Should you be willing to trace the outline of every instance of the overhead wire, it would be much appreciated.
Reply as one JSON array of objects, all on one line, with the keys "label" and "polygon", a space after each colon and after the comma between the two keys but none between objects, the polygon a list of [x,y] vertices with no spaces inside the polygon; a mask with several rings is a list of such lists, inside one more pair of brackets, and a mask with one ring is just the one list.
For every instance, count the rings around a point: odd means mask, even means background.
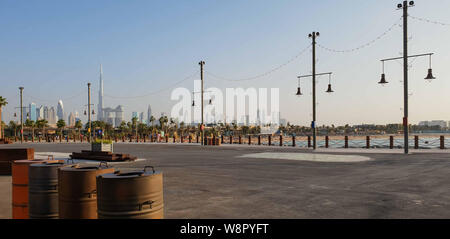
[{"label": "overhead wire", "polygon": [[368,42],[354,48],[341,50],[342,49],[334,49],[330,47],[325,46],[319,43],[316,43],[319,47],[327,51],[328,51],[336,53],[349,53],[357,51],[367,47],[373,44],[379,40],[380,40],[389,33],[397,26],[399,25],[399,23],[402,19],[402,17],[399,19],[385,31],[381,34],[372,40]]},{"label": "overhead wire", "polygon": [[258,79],[264,77],[273,73],[277,71],[286,66],[294,61],[306,52],[311,46],[311,44],[307,44],[309,45],[306,47],[297,54],[284,63],[275,67],[270,70],[260,74],[250,77],[234,79],[226,78],[205,70],[205,73],[210,76],[218,80],[233,82],[248,81]]}]

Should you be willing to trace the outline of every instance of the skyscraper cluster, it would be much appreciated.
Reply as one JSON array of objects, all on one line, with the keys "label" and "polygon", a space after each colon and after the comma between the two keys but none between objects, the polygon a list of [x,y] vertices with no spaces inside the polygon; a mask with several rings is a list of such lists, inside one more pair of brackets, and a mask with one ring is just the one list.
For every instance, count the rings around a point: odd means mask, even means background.
[{"label": "skyscraper cluster", "polygon": [[104,98],[103,89],[103,74],[102,65],[100,65],[100,73],[99,90],[98,111],[97,116],[97,120],[100,121],[110,124],[114,127],[118,127],[124,119],[123,114],[123,107],[120,105],[115,108],[106,107],[105,109],[104,104],[103,96]]},{"label": "skyscraper cluster", "polygon": [[76,121],[80,121],[79,117],[78,112],[70,113],[69,117],[66,120],[66,115],[64,111],[64,108],[62,100],[59,100],[56,109],[52,106],[46,106],[42,105],[38,108],[35,102],[30,103],[28,107],[23,107],[23,114],[24,120],[28,119],[35,122],[39,120],[46,120],[50,126],[55,126],[58,120],[62,119],[66,121],[68,126],[74,126]]}]

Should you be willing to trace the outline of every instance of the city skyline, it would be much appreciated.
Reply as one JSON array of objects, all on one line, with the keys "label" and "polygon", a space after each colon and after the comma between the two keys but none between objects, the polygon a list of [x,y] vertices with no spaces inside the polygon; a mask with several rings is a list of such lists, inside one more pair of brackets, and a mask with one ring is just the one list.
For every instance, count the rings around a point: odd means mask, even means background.
[{"label": "city skyline", "polygon": [[[14,120],[13,115],[18,104],[18,85],[24,86],[24,102],[36,102],[44,105],[62,98],[66,112],[83,111],[87,102],[86,82],[96,83],[100,63],[106,68],[108,84],[103,91],[109,105],[125,105],[124,119],[128,121],[132,111],[145,112],[148,102],[152,102],[155,118],[162,112],[167,112],[175,102],[168,100],[172,89],[178,87],[193,88],[193,80],[199,78],[197,63],[201,58],[206,60],[205,87],[276,87],[280,88],[280,110],[288,122],[306,126],[310,125],[311,103],[310,97],[311,83],[306,81],[302,82],[303,98],[294,97],[297,84],[296,76],[309,73],[311,65],[310,54],[308,50],[286,66],[264,77],[248,81],[229,81],[217,79],[222,76],[236,80],[266,72],[288,61],[308,45],[307,35],[312,29],[320,31],[318,54],[318,71],[331,69],[334,73],[333,78],[334,95],[325,95],[326,79],[318,79],[318,124],[337,125],[369,123],[382,124],[402,122],[402,104],[401,63],[392,63],[386,66],[386,76],[391,83],[388,88],[377,85],[381,71],[380,58],[399,55],[401,51],[401,28],[395,25],[387,34],[367,47],[356,50],[352,53],[335,53],[325,49],[352,49],[378,37],[401,18],[391,1],[369,1],[356,5],[350,1],[311,3],[284,2],[278,3],[249,1],[240,5],[238,9],[228,4],[203,2],[204,8],[212,8],[211,12],[197,15],[197,10],[183,3],[174,10],[163,4],[155,4],[137,1],[132,5],[108,4],[109,8],[96,14],[90,9],[84,9],[83,3],[68,6],[54,5],[44,1],[38,5],[20,6],[7,0],[1,17],[4,23],[10,18],[16,22],[11,26],[5,25],[5,32],[18,40],[0,39],[0,47],[6,60],[0,64],[1,78],[8,79],[1,94],[10,101],[4,110],[4,121]],[[450,102],[446,93],[450,86],[445,64],[449,59],[446,53],[450,48],[444,39],[450,34],[450,27],[419,21],[415,16],[448,23],[444,9],[450,7],[450,2],[436,1],[418,2],[420,8],[411,9],[410,30],[410,53],[435,52],[432,65],[437,79],[431,82],[424,81],[428,62],[422,59],[412,62],[410,96],[410,123],[436,119],[450,119]],[[61,10],[60,15],[50,16],[52,23],[40,18],[36,10],[41,9]],[[315,16],[308,12],[320,9],[324,6],[335,7],[336,11],[324,17]],[[114,21],[115,13],[127,18],[122,7],[135,14],[126,24]],[[33,42],[26,40],[29,34],[42,34],[59,36],[53,39],[35,37]],[[205,40],[202,44],[198,43],[196,34],[201,28],[204,32]],[[153,12],[155,8],[167,13],[148,17],[146,11]],[[58,33],[61,18],[72,30],[63,27],[63,33]],[[13,14],[23,10],[28,13],[24,19],[19,19]],[[171,29],[180,24],[182,30],[165,32],[158,29]],[[193,75],[191,79],[172,87],[176,82]],[[439,3],[443,8],[431,11],[431,6]],[[91,92],[93,97],[100,87],[94,84]],[[28,68],[30,72],[23,72],[15,65]],[[211,23],[198,23],[203,19],[210,19]],[[335,19],[337,28],[328,23]],[[75,35],[84,30],[91,34]],[[44,50],[48,57],[38,57]],[[100,103],[94,98],[95,110]],[[241,23],[245,12],[247,23]],[[185,36],[182,41],[174,41],[180,38],[180,34]],[[90,14],[84,19],[83,10]],[[68,14],[74,18],[62,18]],[[275,19],[272,23],[265,19]],[[102,5],[101,1],[92,4]]]}]

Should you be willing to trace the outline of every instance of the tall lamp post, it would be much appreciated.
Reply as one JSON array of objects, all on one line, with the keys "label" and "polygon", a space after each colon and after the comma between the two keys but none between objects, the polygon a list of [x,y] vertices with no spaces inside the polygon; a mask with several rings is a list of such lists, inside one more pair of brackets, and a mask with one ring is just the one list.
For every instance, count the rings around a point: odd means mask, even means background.
[{"label": "tall lamp post", "polygon": [[23,133],[24,135],[23,119],[23,93],[24,87],[19,87],[20,93],[20,114],[21,130],[21,142],[22,144],[24,140],[24,136]]},{"label": "tall lamp post", "polygon": [[322,73],[316,74],[316,50],[315,52],[316,44],[316,37],[317,37],[321,36],[319,32],[312,32],[309,36],[312,40],[312,75],[308,75],[298,76],[299,82],[299,84],[296,95],[298,96],[302,95],[300,88],[300,80],[301,78],[312,77],[312,93],[313,115],[313,119],[311,123],[311,127],[313,135],[313,149],[315,150],[317,147],[317,140],[316,119],[316,76],[324,75],[328,75],[330,76],[330,80],[328,86],[327,93],[331,93],[333,92],[331,88],[331,72],[326,73]]},{"label": "tall lamp post", "polygon": [[[212,91],[202,91],[200,92],[192,92],[193,97],[192,106],[192,107],[196,107],[195,106],[194,94],[202,93],[203,96],[203,93],[207,93]],[[201,103],[202,111],[202,126],[203,124],[203,99],[202,101],[202,105]],[[209,100],[209,105],[212,105],[212,99]],[[205,144],[204,143],[203,140],[203,136],[202,139],[201,145]],[[204,127],[202,127],[201,129],[202,131],[202,135],[203,133]]]},{"label": "tall lamp post", "polygon": [[[314,86],[315,82],[313,79],[313,120],[311,124],[311,126],[313,133],[313,149],[316,149],[317,147],[316,131],[317,133],[316,126],[316,115],[315,92],[315,88]],[[334,92],[331,87],[331,78],[332,72],[327,72],[329,73],[321,73],[315,74],[315,76],[328,75],[329,77],[329,82],[327,90],[324,92],[328,93],[332,93]],[[316,78],[312,75],[301,75],[303,76],[298,76],[299,84],[296,95],[299,96],[303,95],[301,92],[300,82],[301,78],[306,78],[311,77]]]},{"label": "tall lamp post", "polygon": [[204,79],[203,68],[205,64],[204,60],[199,62],[200,67],[201,81],[201,145],[204,145],[204,127],[205,129],[204,122],[204,85]]},{"label": "tall lamp post", "polygon": [[384,84],[388,83],[386,80],[384,69],[384,63],[387,61],[403,59],[403,70],[404,78],[403,82],[404,88],[403,90],[404,94],[404,115],[403,120],[404,142],[404,153],[407,154],[409,153],[409,147],[408,140],[409,136],[408,119],[408,58],[411,58],[425,56],[429,56],[430,60],[430,68],[428,69],[428,73],[425,79],[430,80],[435,79],[432,74],[431,61],[431,57],[434,53],[430,53],[408,56],[408,33],[407,29],[408,23],[408,8],[415,6],[413,1],[407,2],[409,1],[403,1],[403,4],[398,4],[397,8],[403,10],[403,57],[391,58],[381,60],[382,62],[382,68],[383,70],[380,82],[377,83]]},{"label": "tall lamp post", "polygon": [[[92,129],[91,112],[91,105],[94,105],[89,102],[91,102],[90,98],[91,99],[90,89],[91,83],[88,83],[88,105],[87,103],[88,110],[86,114],[86,110],[84,113],[85,115],[87,114],[88,116],[88,122],[89,126],[88,130],[89,136],[89,142],[92,142]],[[92,114],[95,114],[94,110],[93,109]]]}]

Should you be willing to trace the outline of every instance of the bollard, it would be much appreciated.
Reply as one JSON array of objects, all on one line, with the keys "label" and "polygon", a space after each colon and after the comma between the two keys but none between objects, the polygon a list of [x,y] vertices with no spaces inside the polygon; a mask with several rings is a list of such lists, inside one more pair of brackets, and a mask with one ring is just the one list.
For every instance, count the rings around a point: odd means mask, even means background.
[{"label": "bollard", "polygon": [[444,136],[440,136],[440,149],[445,149],[445,140]]},{"label": "bollard", "polygon": [[174,134],[173,139],[173,143],[176,143],[176,136]]},{"label": "bollard", "polygon": [[68,144],[69,140],[69,136],[66,137],[66,141]]},{"label": "bollard", "polygon": [[325,148],[328,148],[329,146],[329,136],[325,136]]},{"label": "bollard", "polygon": [[392,136],[391,135],[389,139],[390,143],[390,147],[389,145],[390,149],[392,149],[394,148],[394,137]]},{"label": "bollard", "polygon": [[296,140],[295,142],[296,137],[294,136],[292,136],[292,146],[295,147],[296,145]]},{"label": "bollard", "polygon": [[59,139],[60,143],[62,143],[62,136],[60,136]]},{"label": "bollard", "polygon": [[248,144],[251,145],[251,136],[249,134],[248,139]]},{"label": "bollard", "polygon": [[143,135],[143,142],[146,143],[146,135]]},{"label": "bollard", "polygon": [[192,135],[189,135],[188,140],[189,143],[192,143]]},{"label": "bollard", "polygon": [[344,148],[348,148],[348,136],[345,136],[344,139]]},{"label": "bollard", "polygon": [[414,148],[417,149],[419,148],[419,136],[415,135],[417,136],[414,136]]},{"label": "bollard", "polygon": [[31,137],[32,141],[33,143],[34,141],[34,136]]},{"label": "bollard", "polygon": [[41,137],[39,135],[38,140],[39,144],[41,141]]},{"label": "bollard", "polygon": [[239,144],[242,144],[242,138],[240,134],[239,137]]},{"label": "bollard", "polygon": [[225,136],[221,135],[221,143],[224,144],[224,137]]},{"label": "bollard", "polygon": [[369,149],[370,147],[370,136],[366,136],[366,148]]},{"label": "bollard", "polygon": [[81,144],[83,141],[83,136],[81,136],[80,138]]},{"label": "bollard", "polygon": [[258,145],[261,145],[261,135],[258,135]]},{"label": "bollard", "polygon": [[271,146],[271,135],[269,135],[268,138],[268,145]]},{"label": "bollard", "polygon": [[233,136],[231,135],[229,136],[230,144],[233,144]]},{"label": "bollard", "polygon": [[308,136],[307,141],[308,139],[308,148],[312,147],[311,142],[311,136]]},{"label": "bollard", "polygon": [[168,143],[169,139],[168,135],[166,135],[165,138],[166,139],[166,143]]},{"label": "bollard", "polygon": [[180,136],[182,137],[180,139],[181,143],[184,143],[184,136]]},{"label": "bollard", "polygon": [[205,136],[204,139],[204,145],[208,145],[208,136]]},{"label": "bollard", "polygon": [[280,147],[283,146],[283,137],[280,133],[279,140],[280,138],[279,142],[280,140],[279,145]]}]

